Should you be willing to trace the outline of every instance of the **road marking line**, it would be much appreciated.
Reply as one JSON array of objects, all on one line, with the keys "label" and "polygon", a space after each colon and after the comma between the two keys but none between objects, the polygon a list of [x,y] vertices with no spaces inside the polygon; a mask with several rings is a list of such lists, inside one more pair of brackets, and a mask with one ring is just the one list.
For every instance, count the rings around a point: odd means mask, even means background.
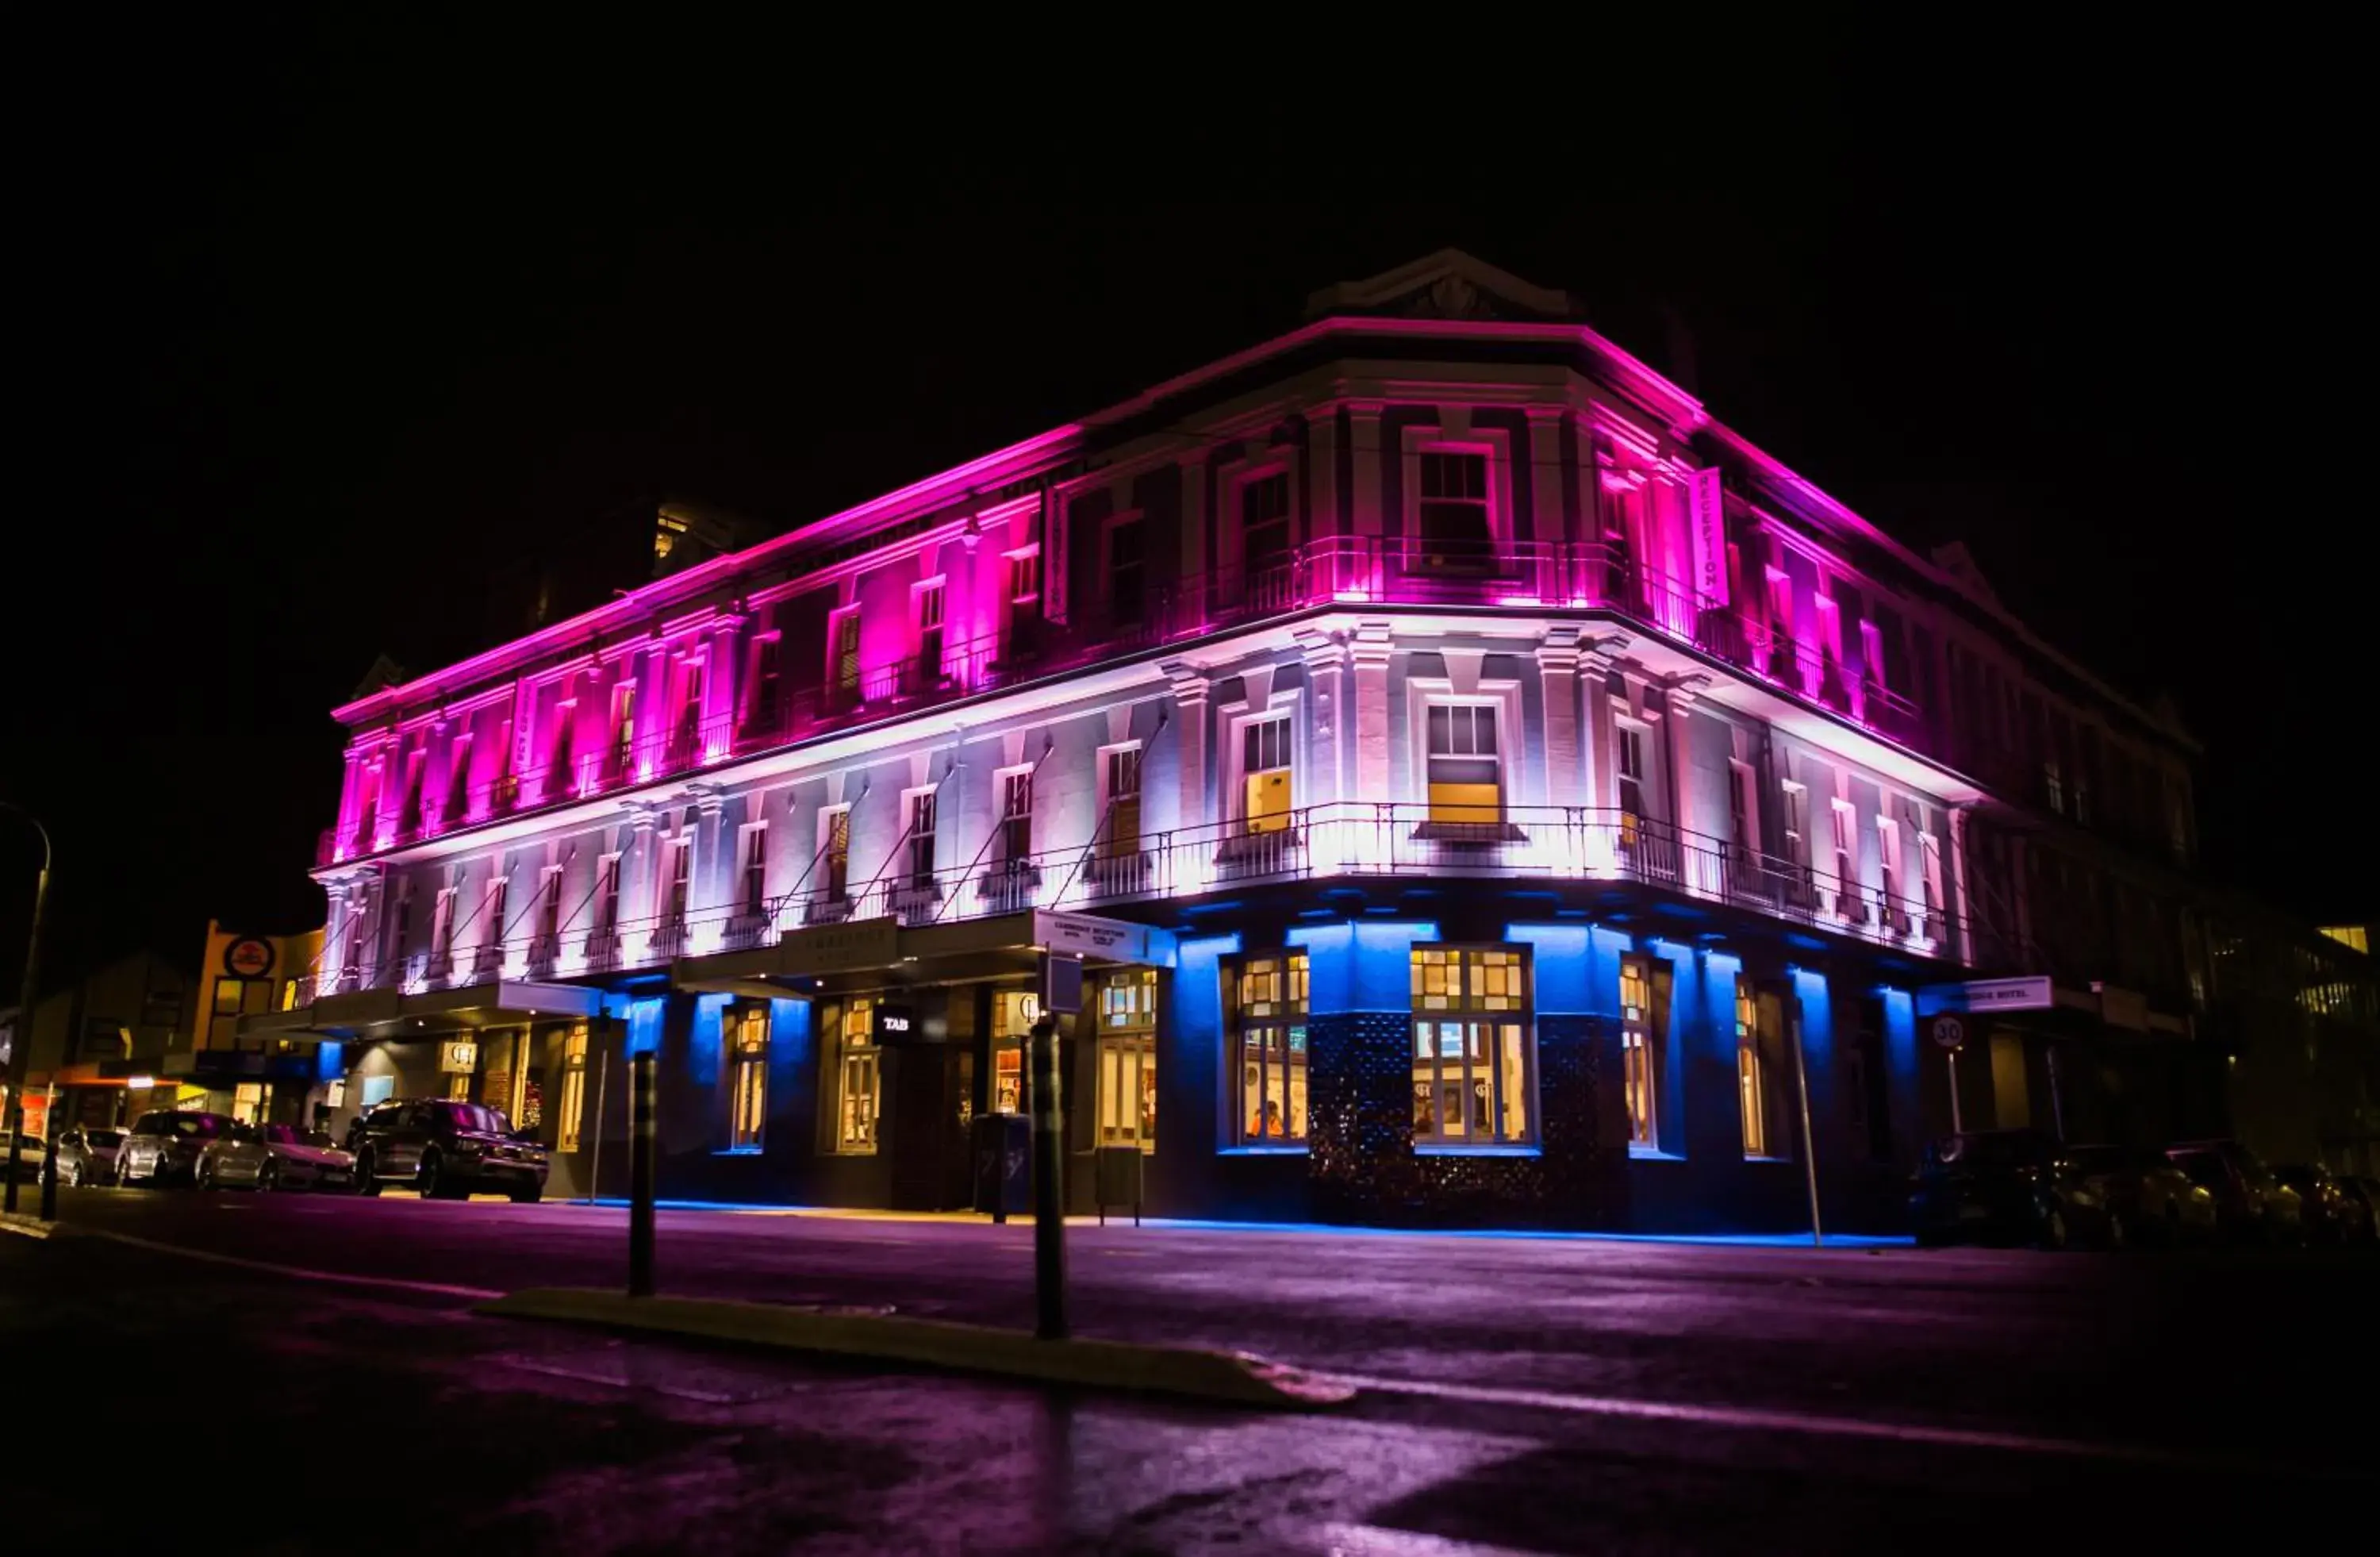
[{"label": "road marking line", "polygon": [[503,1292],[463,1285],[329,1271],[244,1258],[174,1245],[112,1231],[78,1228],[78,1236],[107,1240],[141,1249],[283,1276],[291,1279],[395,1290],[460,1298],[475,1302],[491,1300],[503,1296]]},{"label": "road marking line", "polygon": [[1324,1525],[1319,1531],[1326,1550],[1333,1557],[1538,1557],[1520,1549],[1479,1543],[1372,1525],[1333,1523]]},{"label": "road marking line", "polygon": [[1510,1389],[1317,1371],[1319,1375],[1366,1390],[1478,1404],[1510,1405],[1581,1414],[1680,1422],[1730,1429],[1875,1440],[1910,1443],[2263,1475],[2305,1476],[2325,1480],[2338,1478],[2342,1473],[2313,1467],[2192,1454],[2146,1446],[2049,1438],[2013,1432],[1909,1424],[1785,1411]]}]

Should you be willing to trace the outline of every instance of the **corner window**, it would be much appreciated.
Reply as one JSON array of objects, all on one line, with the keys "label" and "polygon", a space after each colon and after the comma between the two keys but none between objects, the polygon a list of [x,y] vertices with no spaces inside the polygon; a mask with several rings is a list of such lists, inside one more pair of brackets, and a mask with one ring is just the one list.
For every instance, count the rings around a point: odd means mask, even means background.
[{"label": "corner window", "polygon": [[1226,1011],[1238,1089],[1235,1111],[1238,1143],[1245,1145],[1301,1145],[1307,1139],[1308,1055],[1307,1052],[1308,959],[1303,951],[1247,957],[1226,970]]},{"label": "corner window", "polygon": [[1426,546],[1475,554],[1487,552],[1493,545],[1488,482],[1488,457],[1484,453],[1444,450],[1422,453],[1419,457],[1420,493],[1418,505],[1419,537]]},{"label": "corner window", "polygon": [[843,1003],[837,1016],[835,1124],[834,1150],[844,1153],[873,1153],[878,1148],[880,1056],[873,1041],[874,1000],[869,997],[855,997]]},{"label": "corner window", "polygon": [[1502,821],[1502,809],[1497,708],[1488,704],[1440,705],[1430,705],[1426,712],[1428,821],[1439,825],[1493,825]]},{"label": "corner window", "polygon": [[1156,1102],[1156,971],[1152,968],[1134,968],[1105,977],[1099,988],[1097,1070],[1099,1144],[1102,1146],[1137,1146],[1144,1151],[1154,1151]]},{"label": "corner window", "polygon": [[1469,1146],[1524,1144],[1534,1140],[1534,1032],[1528,1000],[1525,953],[1516,948],[1423,946],[1411,952],[1414,1135],[1416,1145]]},{"label": "corner window", "polygon": [[730,1150],[756,1151],[761,1149],[767,1105],[768,1054],[771,1031],[771,1009],[758,1003],[736,1006],[731,1014],[732,1091],[729,1142]]}]

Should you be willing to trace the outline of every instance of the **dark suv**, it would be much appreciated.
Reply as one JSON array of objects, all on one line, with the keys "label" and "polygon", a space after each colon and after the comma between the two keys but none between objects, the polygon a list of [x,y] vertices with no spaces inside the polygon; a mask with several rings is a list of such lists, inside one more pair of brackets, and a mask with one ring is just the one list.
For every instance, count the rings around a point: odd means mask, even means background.
[{"label": "dark suv", "polygon": [[391,1184],[416,1188],[425,1198],[463,1198],[475,1192],[503,1193],[517,1203],[540,1200],[550,1167],[545,1147],[516,1136],[502,1111],[468,1102],[435,1100],[383,1103],[356,1122],[348,1134],[347,1148],[357,1155],[355,1171],[359,1192],[371,1197]]}]

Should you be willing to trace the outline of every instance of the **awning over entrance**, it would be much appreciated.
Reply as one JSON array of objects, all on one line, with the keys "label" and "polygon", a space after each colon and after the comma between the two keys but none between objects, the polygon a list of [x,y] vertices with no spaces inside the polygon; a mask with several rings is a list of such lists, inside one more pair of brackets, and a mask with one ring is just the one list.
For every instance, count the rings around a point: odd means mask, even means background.
[{"label": "awning over entrance", "polygon": [[889,917],[787,931],[771,945],[679,960],[672,965],[672,981],[677,989],[762,998],[783,997],[807,982],[842,975],[887,973],[897,981],[943,981],[1002,977],[1030,972],[1044,952],[1080,956],[1088,965],[1134,964],[1170,967],[1176,964],[1175,938],[1170,931],[1098,916],[1034,910],[952,923],[906,926]]},{"label": "awning over entrance", "polygon": [[393,1037],[408,1030],[473,1028],[515,1025],[540,1018],[572,1017],[591,1018],[601,1014],[601,992],[594,988],[547,983],[492,980],[464,986],[404,993],[394,990],[366,990],[327,996],[303,1007],[241,1017],[237,1030],[241,1039],[303,1037],[346,1039]]}]

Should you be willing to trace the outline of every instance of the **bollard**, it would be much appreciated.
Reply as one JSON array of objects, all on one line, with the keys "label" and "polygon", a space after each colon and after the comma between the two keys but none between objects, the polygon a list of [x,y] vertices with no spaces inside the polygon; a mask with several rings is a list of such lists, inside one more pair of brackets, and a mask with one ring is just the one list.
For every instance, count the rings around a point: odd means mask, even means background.
[{"label": "bollard", "polygon": [[1031,1028],[1031,1076],[1033,1123],[1033,1190],[1035,1205],[1035,1261],[1037,1301],[1037,1336],[1044,1341],[1066,1339],[1062,1117],[1055,1019],[1046,1014]]},{"label": "bollard", "polygon": [[632,1056],[632,1095],[628,1296],[650,1297],[654,1291],[654,1207],[657,1170],[657,1056],[649,1052]]}]

